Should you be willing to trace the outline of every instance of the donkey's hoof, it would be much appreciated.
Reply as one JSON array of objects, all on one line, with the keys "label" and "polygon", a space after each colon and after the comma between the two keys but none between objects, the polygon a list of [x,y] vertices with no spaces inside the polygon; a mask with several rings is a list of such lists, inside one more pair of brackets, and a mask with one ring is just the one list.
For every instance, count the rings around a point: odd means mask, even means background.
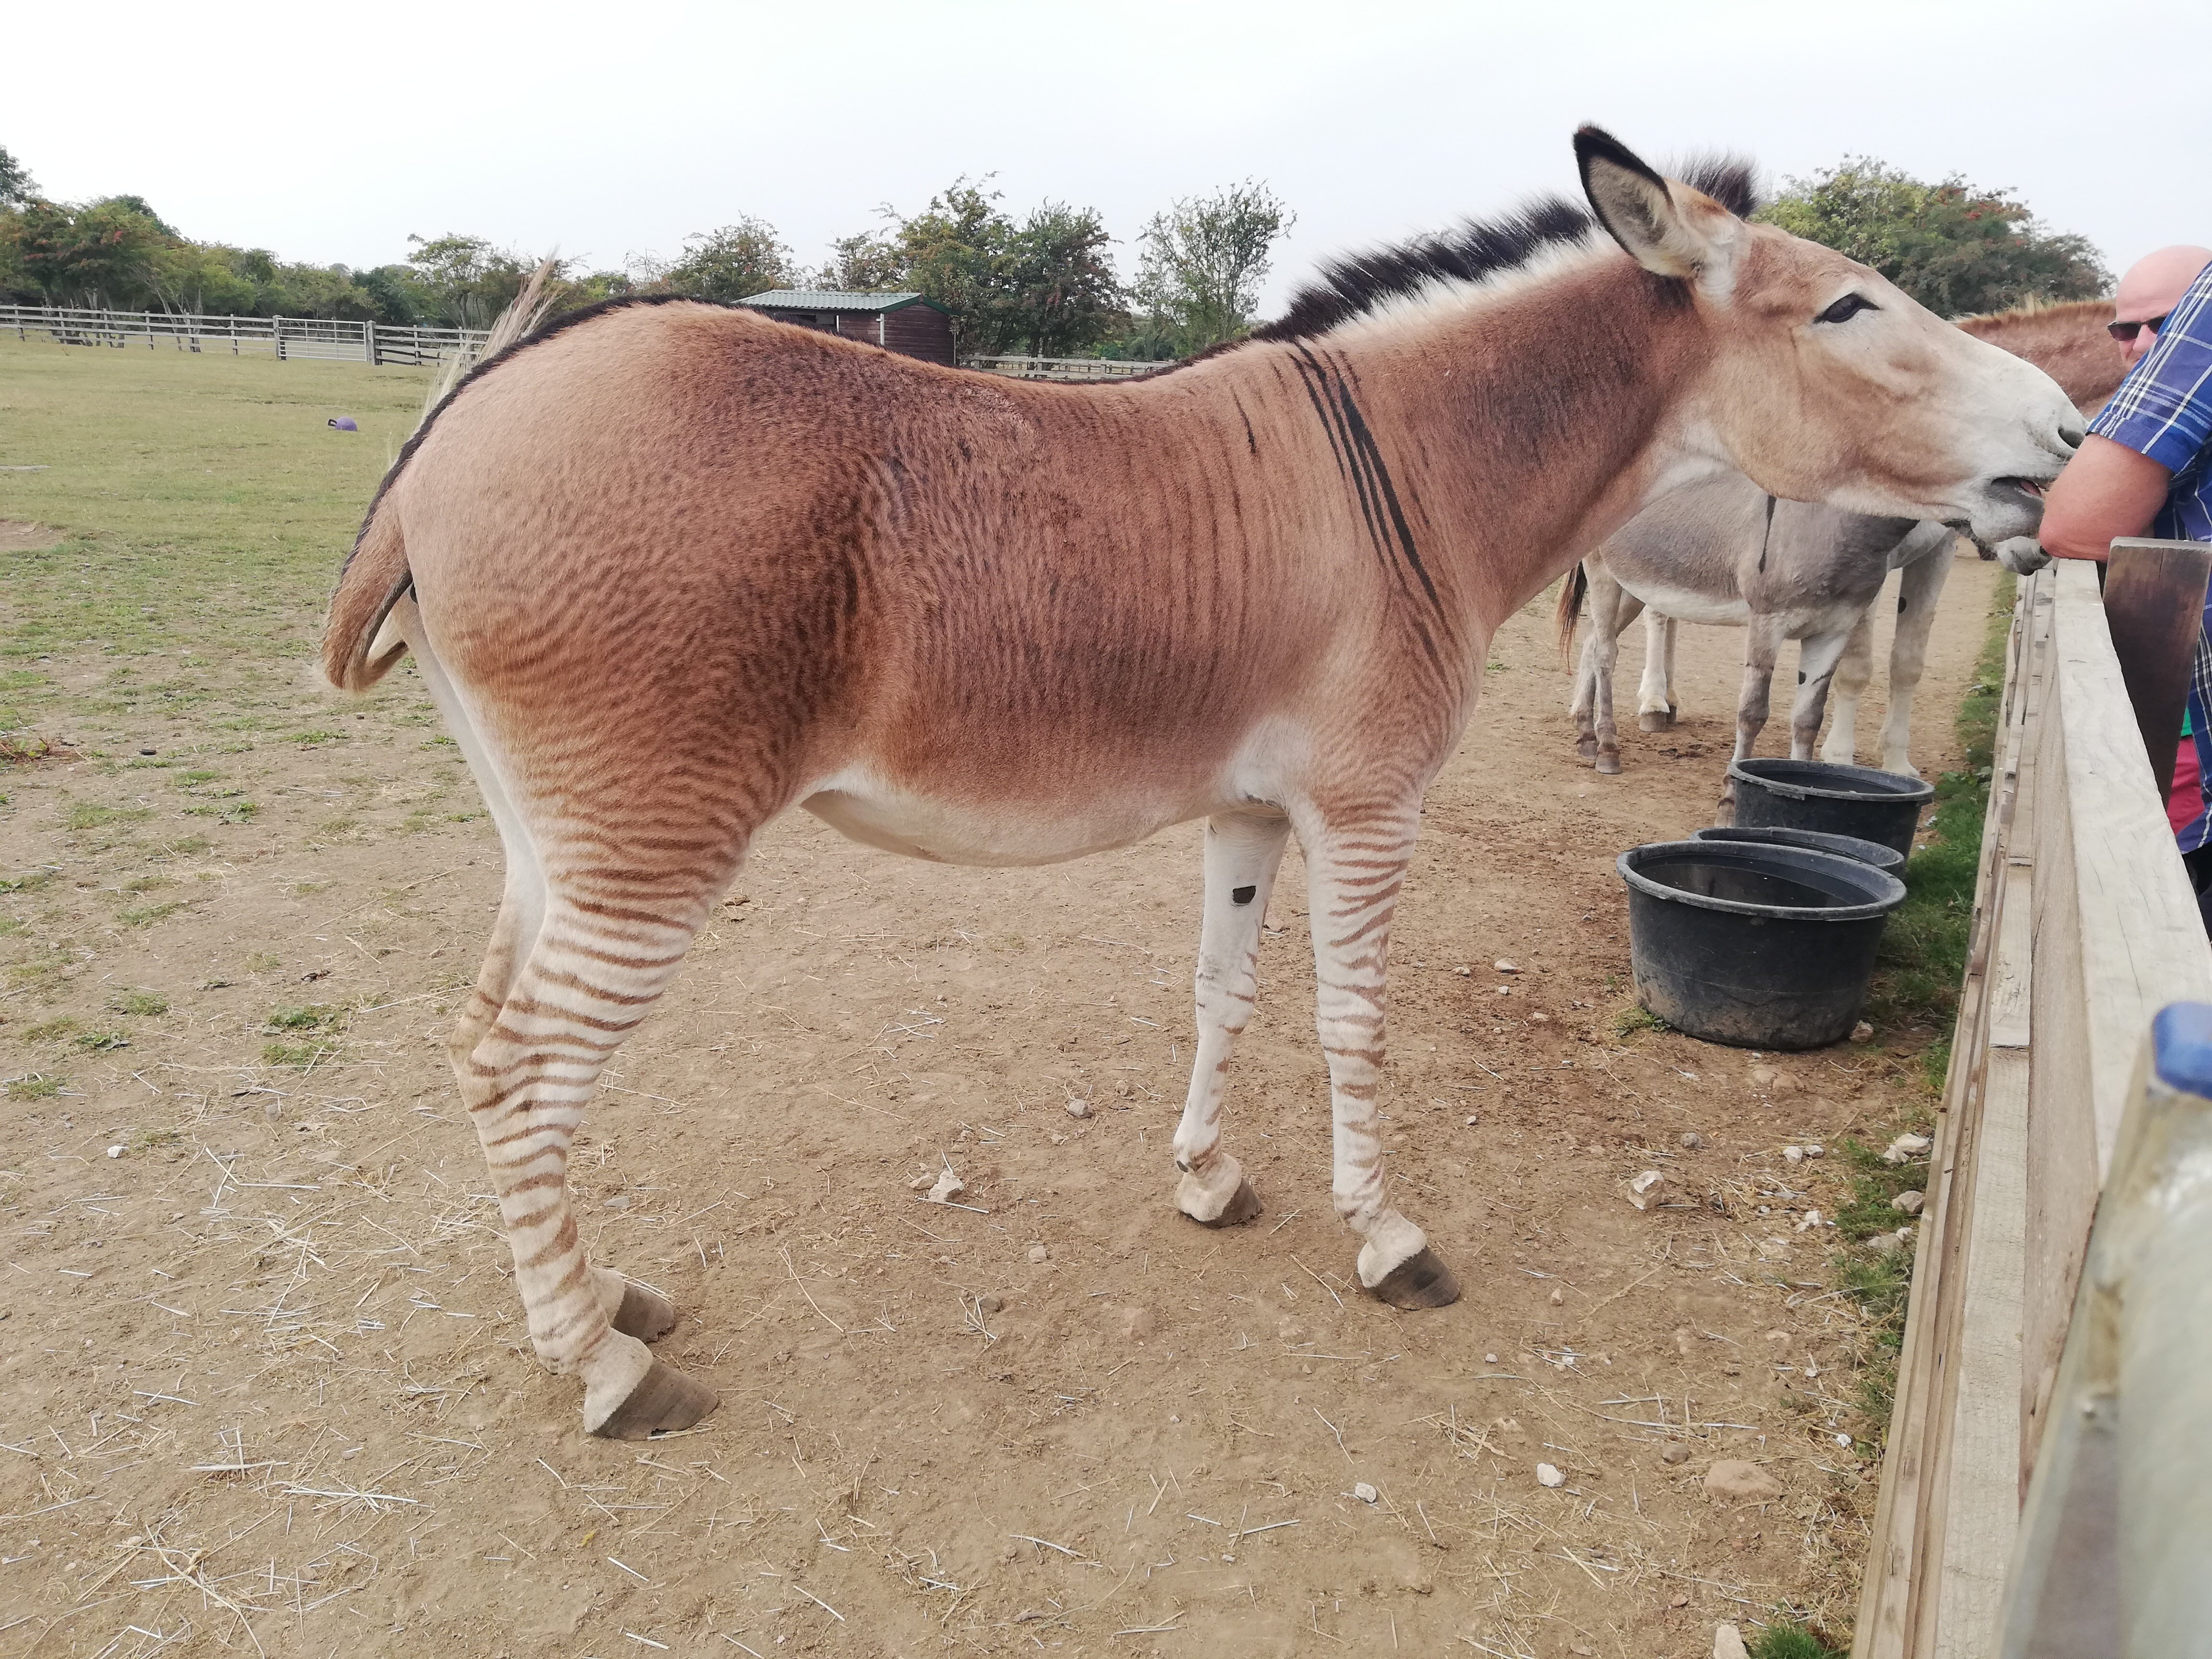
[{"label": "donkey's hoof", "polygon": [[1673,729],[1676,717],[1673,710],[1662,711],[1649,711],[1640,714],[1638,719],[1639,729],[1644,732],[1662,732]]},{"label": "donkey's hoof", "polygon": [[1595,761],[1595,770],[1601,775],[1613,775],[1620,774],[1622,769],[1618,753],[1607,754],[1600,754]]},{"label": "donkey's hoof", "polygon": [[635,1281],[627,1281],[620,1304],[610,1321],[615,1330],[648,1343],[658,1340],[673,1328],[678,1317],[676,1308],[666,1297]]},{"label": "donkey's hoof", "polygon": [[1425,1247],[1394,1269],[1372,1288],[1370,1292],[1379,1300],[1394,1306],[1409,1310],[1439,1308],[1452,1304],[1462,1294],[1455,1276],[1432,1249]]},{"label": "donkey's hoof", "polygon": [[598,1437],[613,1439],[638,1440],[694,1426],[719,1406],[719,1395],[656,1358],[634,1389],[592,1433]]},{"label": "donkey's hoof", "polygon": [[1595,737],[1585,737],[1578,739],[1577,746],[1577,753],[1579,757],[1585,759],[1593,759],[1598,755],[1598,745]]},{"label": "donkey's hoof", "polygon": [[1212,1229],[1220,1229],[1243,1224],[1261,1214],[1262,1204],[1248,1176],[1243,1180],[1220,1213],[1209,1220],[1192,1218],[1198,1224]]}]

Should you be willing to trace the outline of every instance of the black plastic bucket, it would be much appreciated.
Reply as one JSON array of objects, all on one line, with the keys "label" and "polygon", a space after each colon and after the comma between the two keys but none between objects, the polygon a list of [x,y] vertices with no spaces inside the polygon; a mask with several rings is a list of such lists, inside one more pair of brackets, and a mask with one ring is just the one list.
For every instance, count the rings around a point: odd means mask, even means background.
[{"label": "black plastic bucket", "polygon": [[1844,1040],[1854,1026],[1865,998],[1887,915],[1906,895],[1897,877],[1855,860],[1814,849],[1757,842],[1689,840],[1644,845],[1621,854],[1616,866],[1629,889],[1632,957],[1638,1000],[1670,1026],[1702,1040],[1753,1048],[1785,1050],[1817,1048]]},{"label": "black plastic bucket", "polygon": [[1735,784],[1736,825],[1817,830],[1875,842],[1909,856],[1921,811],[1933,797],[1933,785],[1920,780],[1873,769],[1807,760],[1748,759],[1732,763],[1728,774]]},{"label": "black plastic bucket", "polygon": [[1814,830],[1768,827],[1723,826],[1701,829],[1693,832],[1692,840],[1753,842],[1802,847],[1851,858],[1892,873],[1899,873],[1906,858],[1893,847],[1853,836]]}]

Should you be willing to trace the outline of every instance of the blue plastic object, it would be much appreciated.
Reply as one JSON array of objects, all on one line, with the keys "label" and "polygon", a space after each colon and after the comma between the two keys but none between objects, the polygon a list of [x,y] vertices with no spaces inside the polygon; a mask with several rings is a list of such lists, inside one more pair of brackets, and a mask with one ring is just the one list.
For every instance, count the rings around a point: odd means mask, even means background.
[{"label": "blue plastic object", "polygon": [[2160,1079],[2171,1088],[2212,1098],[2212,1005],[2195,1002],[2176,1002],[2160,1010],[2153,1021],[2153,1042],[2155,1069]]}]

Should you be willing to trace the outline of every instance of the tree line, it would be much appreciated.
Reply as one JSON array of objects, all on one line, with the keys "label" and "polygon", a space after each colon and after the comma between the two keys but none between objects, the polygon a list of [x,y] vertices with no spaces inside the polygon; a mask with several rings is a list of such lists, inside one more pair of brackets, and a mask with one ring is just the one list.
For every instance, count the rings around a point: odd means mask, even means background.
[{"label": "tree line", "polygon": [[[1136,240],[1134,271],[1124,278],[1100,213],[1048,198],[1018,217],[986,178],[958,178],[912,216],[882,207],[876,226],[834,240],[821,264],[805,264],[765,219],[745,216],[690,237],[673,257],[632,256],[620,270],[561,266],[555,302],[562,309],[627,295],[675,294],[730,302],[775,288],[921,292],[951,313],[962,353],[1164,359],[1186,356],[1244,334],[1257,322],[1261,285],[1296,215],[1264,182],[1251,180],[1176,201],[1149,220]],[[269,251],[191,240],[134,194],[71,204],[47,200],[20,162],[0,148],[0,302],[224,314],[304,316],[484,328],[515,295],[536,259],[466,234],[411,238],[405,259],[368,269],[283,261]],[[2013,191],[1980,190],[1956,174],[1930,184],[1872,157],[1852,156],[1807,179],[1790,179],[1760,217],[1866,263],[1942,316],[2107,293],[2112,276],[2087,238],[2045,227]]]},{"label": "tree line", "polygon": [[[564,261],[556,281],[557,310],[623,295],[672,294],[729,302],[776,288],[921,292],[951,313],[963,353],[1174,358],[1239,337],[1254,325],[1272,253],[1296,216],[1263,183],[1250,181],[1176,202],[1146,224],[1133,279],[1122,279],[1100,213],[1050,199],[1017,218],[988,181],[960,178],[910,216],[882,208],[879,226],[835,240],[821,265],[805,265],[765,220],[748,216],[688,238],[675,257],[632,256],[622,270],[591,270]],[[285,315],[484,328],[518,292],[536,258],[471,235],[411,236],[406,259],[368,269],[282,261],[270,251],[191,240],[135,194],[66,204],[46,199],[20,163],[0,149],[0,302],[240,315]]]}]

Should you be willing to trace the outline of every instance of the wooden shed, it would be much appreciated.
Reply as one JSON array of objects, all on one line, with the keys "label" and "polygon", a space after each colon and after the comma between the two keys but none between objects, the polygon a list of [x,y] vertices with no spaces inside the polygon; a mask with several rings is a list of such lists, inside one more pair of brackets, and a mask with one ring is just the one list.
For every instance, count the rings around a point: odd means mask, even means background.
[{"label": "wooden shed", "polygon": [[864,342],[928,362],[951,366],[957,362],[950,313],[919,293],[780,289],[756,294],[740,302],[778,320]]}]

